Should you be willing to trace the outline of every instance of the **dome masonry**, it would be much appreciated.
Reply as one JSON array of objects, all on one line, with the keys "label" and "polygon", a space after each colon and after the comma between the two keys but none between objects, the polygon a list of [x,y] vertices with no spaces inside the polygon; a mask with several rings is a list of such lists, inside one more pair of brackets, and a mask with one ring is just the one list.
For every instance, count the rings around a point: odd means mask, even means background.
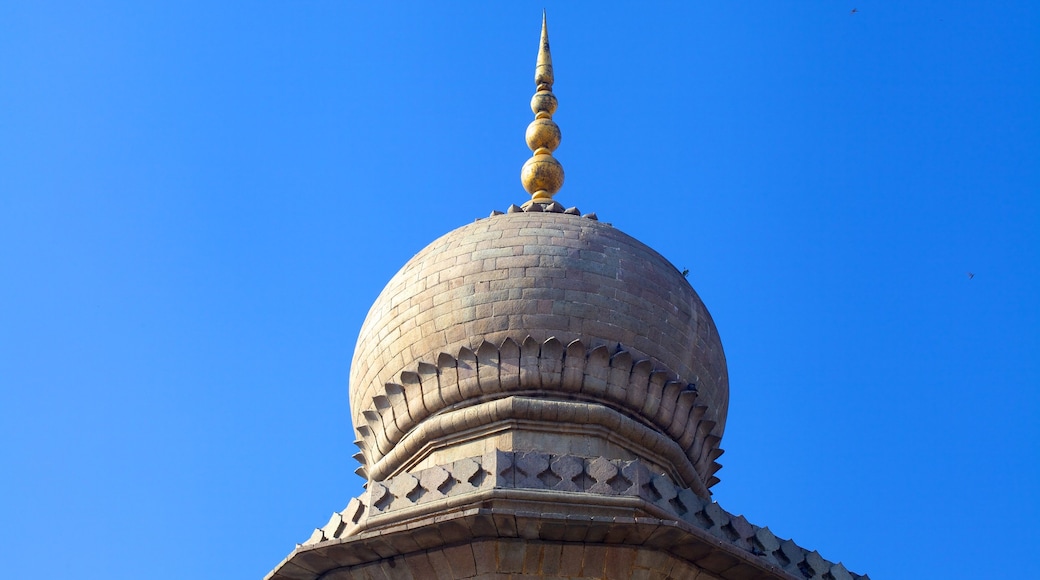
[{"label": "dome masonry", "polygon": [[[486,218],[448,233],[419,252],[391,280],[374,303],[362,327],[352,363],[350,397],[354,420],[370,475],[380,477],[399,470],[411,457],[398,445],[422,423],[437,414],[517,394],[593,403],[617,410],[675,441],[696,468],[701,485],[711,486],[728,404],[728,375],[721,343],[711,316],[685,277],[660,254],[610,225],[578,215],[548,211],[518,211]],[[411,400],[409,404],[395,405],[395,398]],[[384,413],[397,407],[402,412]]]}]

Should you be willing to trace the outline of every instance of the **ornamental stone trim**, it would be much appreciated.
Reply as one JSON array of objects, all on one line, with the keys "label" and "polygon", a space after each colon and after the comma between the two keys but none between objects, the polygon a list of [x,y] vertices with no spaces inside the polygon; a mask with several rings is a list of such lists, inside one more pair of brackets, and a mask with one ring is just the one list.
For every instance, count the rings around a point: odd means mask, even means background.
[{"label": "ornamental stone trim", "polygon": [[361,466],[357,472],[364,477],[378,479],[395,469],[407,453],[395,449],[407,435],[431,416],[449,409],[455,410],[490,400],[521,394],[531,397],[565,395],[571,398],[637,412],[660,432],[677,443],[707,489],[719,481],[715,474],[721,465],[715,461],[723,452],[718,446],[721,439],[712,433],[715,423],[704,418],[706,407],[696,403],[698,395],[696,384],[683,381],[673,372],[651,359],[636,360],[623,345],[589,347],[579,339],[564,345],[553,336],[539,344],[529,335],[520,344],[508,337],[498,346],[484,339],[474,350],[462,346],[456,356],[440,352],[436,365],[420,362],[413,371],[403,371],[396,382],[389,382],[372,398],[371,406],[360,414],[365,422],[357,427]]},{"label": "ornamental stone trim", "polygon": [[360,497],[352,499],[343,511],[334,513],[326,525],[316,530],[301,546],[306,546],[347,538],[366,530],[367,520],[428,504],[436,510],[437,503],[471,494],[500,490],[527,490],[549,494],[550,501],[565,502],[569,498],[588,494],[634,498],[656,507],[666,516],[707,532],[719,540],[781,569],[795,577],[810,580],[854,580],[868,577],[850,573],[842,564],[828,561],[817,552],[806,550],[790,540],[777,538],[768,528],[753,525],[742,515],[729,514],[718,503],[701,499],[691,489],[680,487],[667,475],[653,472],[640,460],[629,461],[527,452],[495,452],[410,473],[402,473],[382,482],[369,482],[368,488]]}]

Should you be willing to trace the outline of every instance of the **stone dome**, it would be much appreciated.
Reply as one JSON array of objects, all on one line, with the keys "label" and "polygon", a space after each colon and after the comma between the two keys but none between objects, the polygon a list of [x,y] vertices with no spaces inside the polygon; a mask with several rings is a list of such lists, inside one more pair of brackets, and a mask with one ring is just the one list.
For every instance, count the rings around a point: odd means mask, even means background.
[{"label": "stone dome", "polygon": [[711,316],[684,276],[659,253],[615,228],[592,217],[547,211],[518,211],[484,218],[444,235],[414,256],[389,282],[371,308],[361,330],[353,357],[350,380],[350,400],[363,469],[371,476],[377,464],[380,477],[399,469],[408,454],[422,446],[425,434],[405,450],[398,445],[429,417],[518,393],[537,391],[541,397],[595,402],[631,417],[682,447],[702,485],[711,486],[728,407],[728,375],[722,346]]}]

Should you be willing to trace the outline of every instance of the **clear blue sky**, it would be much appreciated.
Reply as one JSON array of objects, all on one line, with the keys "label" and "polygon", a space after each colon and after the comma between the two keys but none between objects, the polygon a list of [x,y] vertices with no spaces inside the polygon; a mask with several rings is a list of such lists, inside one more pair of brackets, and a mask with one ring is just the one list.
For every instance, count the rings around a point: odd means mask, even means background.
[{"label": "clear blue sky", "polygon": [[[349,364],[360,323],[383,285],[411,255],[448,230],[527,198],[519,184],[542,2],[369,6],[355,1],[0,3],[0,549],[6,577],[160,578],[259,578],[359,491],[347,402]],[[873,578],[1021,578],[1040,541],[1040,150],[1040,10],[1036,2],[810,0],[782,2],[695,2],[650,6],[548,1],[566,183],[558,198],[639,238],[685,269],[716,320],[729,360],[732,400],[716,497],[725,508]]]}]

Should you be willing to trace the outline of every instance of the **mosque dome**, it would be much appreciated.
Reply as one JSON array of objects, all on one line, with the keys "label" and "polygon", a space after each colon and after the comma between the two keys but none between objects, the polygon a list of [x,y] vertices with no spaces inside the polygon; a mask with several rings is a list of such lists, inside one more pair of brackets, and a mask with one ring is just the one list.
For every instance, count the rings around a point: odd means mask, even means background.
[{"label": "mosque dome", "polygon": [[[592,402],[616,409],[678,442],[705,485],[709,485],[728,407],[728,375],[721,342],[708,311],[685,277],[660,254],[620,230],[593,218],[566,213],[555,202],[544,211],[517,211],[485,218],[444,235],[414,256],[389,282],[372,307],[362,327],[352,363],[350,397],[355,423],[368,465],[405,462],[409,453],[391,454],[404,437],[429,417],[473,404],[520,393],[537,392],[543,397]],[[466,370],[473,376],[472,385],[463,385]],[[566,377],[571,366],[577,378]],[[391,464],[380,472],[399,468]]]},{"label": "mosque dome", "polygon": [[552,156],[562,137],[551,117],[557,106],[544,12],[531,109],[536,114],[524,137],[533,154],[521,168],[521,181],[531,200],[446,233],[411,258],[380,293],[362,326],[350,369],[350,405],[364,491],[295,549],[267,578],[271,580],[310,580],[356,577],[421,578],[634,578],[863,578],[721,508],[711,497],[727,413],[729,389],[725,355],[713,320],[684,274],[653,249],[605,222],[553,201],[564,180],[563,166]]},{"label": "mosque dome", "polygon": [[552,201],[563,182],[563,168],[552,154],[560,142],[560,130],[551,119],[557,105],[545,26],[535,76],[537,91],[530,104],[535,115],[525,138],[534,155],[524,165],[520,177],[532,200],[451,231],[419,252],[393,277],[372,306],[360,332],[351,367],[350,400],[363,476],[375,481],[494,450],[563,452],[618,461],[637,458],[707,498],[713,485],[728,406],[728,375],[721,342],[710,314],[683,274],[657,252],[611,225]]}]

